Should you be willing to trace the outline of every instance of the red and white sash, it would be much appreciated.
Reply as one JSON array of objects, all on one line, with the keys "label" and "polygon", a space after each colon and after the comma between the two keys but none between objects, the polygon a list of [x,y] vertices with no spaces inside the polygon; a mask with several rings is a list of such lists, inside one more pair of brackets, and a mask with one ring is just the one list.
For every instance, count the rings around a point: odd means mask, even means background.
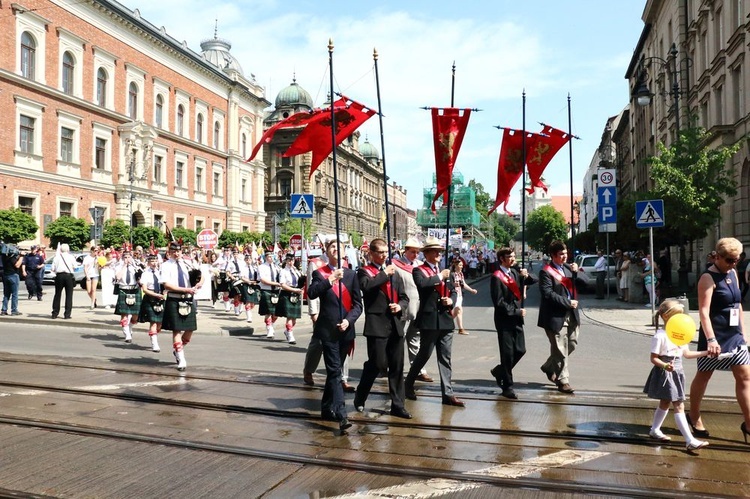
[{"label": "red and white sash", "polygon": [[[391,279],[389,278],[385,283],[381,285],[380,290],[385,294],[389,301],[389,302],[393,302],[393,291],[391,285]],[[380,270],[373,265],[370,265],[362,267],[365,272],[372,278],[376,277],[379,274]]]},{"label": "red and white sash", "polygon": [[568,292],[570,297],[574,297],[574,289],[573,282],[571,278],[565,276],[561,271],[554,267],[550,265],[546,265],[543,269],[551,275],[566,288]]},{"label": "red and white sash", "polygon": [[493,272],[493,275],[499,279],[514,295],[517,299],[521,300],[521,293],[519,288],[517,282],[504,272],[500,270]]},{"label": "red and white sash", "polygon": [[[420,271],[428,278],[438,275],[437,274],[430,265],[425,264],[419,267]],[[447,292],[447,288],[444,281],[440,279],[440,282],[435,285],[439,292],[441,297],[448,296]]]},{"label": "red and white sash", "polygon": [[[346,313],[348,313],[352,307],[352,298],[348,289],[341,280],[340,282],[332,284],[332,289],[334,293],[338,298]],[[324,279],[328,279],[333,272],[333,269],[327,264],[326,266],[319,268],[318,271]]]}]

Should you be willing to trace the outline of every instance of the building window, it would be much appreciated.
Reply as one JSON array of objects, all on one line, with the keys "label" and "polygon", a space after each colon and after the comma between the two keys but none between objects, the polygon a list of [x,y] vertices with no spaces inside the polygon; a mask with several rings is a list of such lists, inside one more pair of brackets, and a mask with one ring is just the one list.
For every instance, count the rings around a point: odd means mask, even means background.
[{"label": "building window", "polygon": [[30,216],[34,216],[34,205],[35,199],[30,197],[18,196],[18,207],[20,211]]},{"label": "building window", "polygon": [[196,130],[196,141],[200,143],[204,142],[203,141],[203,128],[204,120],[203,115],[199,113],[197,117]]},{"label": "building window", "polygon": [[131,82],[129,86],[128,99],[128,106],[129,116],[132,120],[136,120],[138,116],[138,87],[135,82]]},{"label": "building window", "polygon": [[21,39],[21,72],[22,76],[33,80],[35,77],[36,51],[36,42],[32,36],[27,32],[23,32]]},{"label": "building window", "polygon": [[292,166],[291,159],[290,157],[282,157],[281,160],[281,166],[284,167],[290,167]]},{"label": "building window", "polygon": [[196,167],[196,183],[195,190],[198,192],[202,192],[204,191],[203,186],[203,168],[201,167]]},{"label": "building window", "polygon": [[61,201],[59,204],[59,216],[63,216],[72,217],[73,215],[73,210],[74,206],[73,203]]},{"label": "building window", "polygon": [[175,176],[175,182],[176,186],[181,187],[183,187],[183,179],[184,167],[184,163],[180,161],[176,161]]},{"label": "building window", "polygon": [[64,93],[73,95],[74,90],[74,77],[75,65],[73,57],[70,52],[66,51],[63,56],[62,75],[62,89]]},{"label": "building window", "polygon": [[108,74],[104,68],[99,68],[97,72],[97,93],[96,97],[98,105],[102,107],[106,107],[106,98],[108,78]]},{"label": "building window", "polygon": [[291,195],[292,189],[292,179],[288,177],[279,179],[279,191],[281,196],[288,199]]},{"label": "building window", "polygon": [[35,119],[27,116],[21,115],[20,118],[20,150],[25,153],[30,154],[34,154],[34,141]]},{"label": "building window", "polygon": [[179,104],[177,110],[177,134],[181,136],[183,136],[184,132],[184,108],[182,104]]},{"label": "building window", "polygon": [[219,222],[213,222],[213,230],[218,233],[222,232],[221,231],[221,223]]},{"label": "building window", "polygon": [[178,228],[184,228],[185,222],[185,218],[183,217],[176,217],[175,222],[175,227]]},{"label": "building window", "polygon": [[221,174],[217,172],[213,172],[213,195],[216,196],[220,196],[221,194]]},{"label": "building window", "polygon": [[213,143],[214,147],[218,149],[220,145],[220,124],[217,120],[215,123],[214,130],[214,134]]},{"label": "building window", "polygon": [[241,191],[240,193],[242,202],[246,202],[247,181],[247,180],[242,178],[241,183]]},{"label": "building window", "polygon": [[65,162],[69,162],[69,163],[73,161],[73,143],[74,135],[75,131],[65,127],[61,127],[60,145],[60,159]]},{"label": "building window", "polygon": [[162,175],[162,169],[163,157],[157,155],[154,157],[153,174],[153,181],[157,183],[161,183]]},{"label": "building window", "polygon": [[106,165],[106,150],[107,140],[97,137],[95,140],[95,167],[98,169],[105,169]]},{"label": "building window", "polygon": [[154,214],[153,216],[154,226],[158,228],[162,228],[164,221],[164,216],[161,214]]},{"label": "building window", "polygon": [[200,219],[196,219],[195,222],[195,230],[197,231],[199,231],[203,230],[204,226],[204,221]]},{"label": "building window", "polygon": [[242,158],[246,158],[248,157],[247,150],[247,138],[245,134],[243,132],[241,139],[241,144]]},{"label": "building window", "polygon": [[158,128],[162,128],[163,120],[163,108],[164,100],[161,94],[156,96],[155,111],[155,123]]}]

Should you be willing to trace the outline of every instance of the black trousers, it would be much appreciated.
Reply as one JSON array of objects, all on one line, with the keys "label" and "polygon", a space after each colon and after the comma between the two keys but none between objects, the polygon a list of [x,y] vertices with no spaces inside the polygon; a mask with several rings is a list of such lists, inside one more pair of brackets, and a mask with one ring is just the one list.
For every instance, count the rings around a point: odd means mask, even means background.
[{"label": "black trousers", "polygon": [[498,338],[499,352],[500,350],[499,378],[502,383],[504,388],[510,388],[514,384],[512,370],[515,366],[526,353],[525,338],[523,326],[519,326],[508,328],[507,326],[503,327],[499,327],[498,320],[495,320]]},{"label": "black trousers", "polygon": [[355,405],[363,405],[367,399],[375,380],[380,372],[388,372],[389,392],[391,399],[391,408],[404,409],[404,338],[393,331],[388,337],[377,337],[367,336],[367,342],[368,360],[364,363],[362,375],[355,396]]},{"label": "black trousers", "polygon": [[75,284],[73,275],[69,273],[57,273],[55,279],[55,292],[53,300],[52,315],[54,317],[58,317],[60,310],[61,292],[65,290],[65,304],[64,317],[68,318],[71,317],[73,300],[73,295]]},{"label": "black trousers", "polygon": [[352,340],[321,340],[322,350],[327,375],[321,402],[321,414],[324,419],[329,419],[340,421],[348,416],[345,407],[344,393],[342,385],[342,366],[351,346]]},{"label": "black trousers", "polygon": [[27,274],[25,282],[27,288],[28,294],[32,297],[42,298],[43,292],[42,286],[43,282],[44,267],[31,271],[27,271]]}]

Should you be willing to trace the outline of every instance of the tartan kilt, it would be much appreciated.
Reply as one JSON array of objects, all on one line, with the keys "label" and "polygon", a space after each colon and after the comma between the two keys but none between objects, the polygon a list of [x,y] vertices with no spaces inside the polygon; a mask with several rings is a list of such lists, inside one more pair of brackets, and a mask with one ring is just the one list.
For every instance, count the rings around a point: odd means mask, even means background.
[{"label": "tartan kilt", "polygon": [[[285,291],[280,291],[279,300],[276,309],[276,315],[280,317],[284,317],[288,319],[297,319],[302,317],[302,303],[303,299],[301,295]],[[291,301],[294,296],[296,298],[296,302]]]},{"label": "tartan kilt", "polygon": [[[192,298],[186,300],[168,297],[165,301],[164,308],[164,312],[162,322],[162,329],[174,331],[193,331],[197,329],[197,320],[195,307]],[[181,316],[178,311],[179,304],[183,302],[188,302],[191,308],[190,313],[186,316]]]},{"label": "tartan kilt", "polygon": [[269,315],[277,315],[276,312],[277,304],[271,303],[271,297],[274,296],[278,297],[278,293],[276,292],[265,290],[261,290],[261,294],[259,304],[259,309],[258,313],[262,316]]},{"label": "tartan kilt", "polygon": [[258,303],[259,299],[258,293],[259,291],[246,283],[240,284],[242,285],[232,287],[229,295],[231,299],[239,296],[241,302],[246,304],[253,303]]},{"label": "tartan kilt", "polygon": [[[161,323],[163,320],[165,300],[158,300],[149,296],[144,296],[142,300],[139,316],[139,321],[145,323]],[[163,307],[161,312],[154,311],[154,306],[159,305],[160,303]]]},{"label": "tartan kilt", "polygon": [[216,288],[217,292],[230,292],[230,285],[231,277],[228,276],[226,272],[220,270],[219,276],[215,277],[216,283]]},{"label": "tartan kilt", "polygon": [[[135,315],[139,314],[142,300],[142,292],[140,288],[136,288],[131,290],[126,290],[120,289],[118,295],[117,303],[114,312],[117,315],[125,315],[130,314]],[[128,295],[135,296],[135,303],[132,305],[127,305],[126,300]]]}]

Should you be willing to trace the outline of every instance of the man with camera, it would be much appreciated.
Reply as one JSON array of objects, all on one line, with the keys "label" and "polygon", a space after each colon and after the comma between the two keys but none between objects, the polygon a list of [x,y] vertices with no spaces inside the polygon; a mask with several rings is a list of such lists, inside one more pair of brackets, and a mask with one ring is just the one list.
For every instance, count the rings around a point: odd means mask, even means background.
[{"label": "man with camera", "polygon": [[0,255],[2,255],[2,272],[3,286],[4,290],[1,315],[8,315],[8,302],[10,301],[11,310],[10,315],[22,315],[18,310],[18,288],[19,288],[22,259],[18,250],[15,246],[0,243]]}]

